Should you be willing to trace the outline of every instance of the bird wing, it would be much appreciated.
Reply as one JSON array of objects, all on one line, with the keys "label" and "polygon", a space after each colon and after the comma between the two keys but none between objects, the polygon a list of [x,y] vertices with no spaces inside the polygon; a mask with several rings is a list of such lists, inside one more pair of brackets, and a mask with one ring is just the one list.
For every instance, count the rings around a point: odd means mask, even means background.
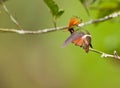
[{"label": "bird wing", "polygon": [[66,47],[69,43],[73,42],[74,43],[76,39],[81,38],[83,38],[81,37],[85,34],[82,32],[75,32],[71,34],[65,41],[62,46],[62,48]]}]

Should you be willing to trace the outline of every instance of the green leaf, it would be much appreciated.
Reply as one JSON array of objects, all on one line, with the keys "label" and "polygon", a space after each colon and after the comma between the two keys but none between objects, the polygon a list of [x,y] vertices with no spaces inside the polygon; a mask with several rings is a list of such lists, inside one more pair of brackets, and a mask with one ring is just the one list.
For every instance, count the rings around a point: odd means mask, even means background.
[{"label": "green leaf", "polygon": [[59,18],[64,12],[64,10],[62,8],[61,11],[60,9],[56,15],[56,18]]},{"label": "green leaf", "polygon": [[44,0],[45,4],[46,3],[50,10],[52,14],[53,19],[53,23],[56,28],[56,22],[57,18],[59,18],[64,12],[64,10],[60,10],[57,4],[52,0]]},{"label": "green leaf", "polygon": [[58,5],[52,0],[44,0],[44,1],[49,8],[53,16],[56,16],[57,12],[58,14],[59,9]]}]

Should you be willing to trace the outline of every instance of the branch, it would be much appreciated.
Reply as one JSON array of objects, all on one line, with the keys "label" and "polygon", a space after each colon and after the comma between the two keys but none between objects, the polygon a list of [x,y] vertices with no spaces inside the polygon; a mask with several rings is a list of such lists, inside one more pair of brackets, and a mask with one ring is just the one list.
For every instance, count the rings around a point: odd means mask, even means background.
[{"label": "branch", "polygon": [[[0,31],[5,32],[11,32],[21,34],[39,34],[51,32],[59,30],[62,30],[67,28],[67,26],[62,26],[64,27],[49,28],[45,29],[40,29],[35,31],[29,30],[22,30],[14,29],[10,29],[0,28]],[[116,12],[102,18],[97,19],[88,21],[83,23],[81,23],[77,26],[81,27],[92,24],[97,23],[98,23],[109,20],[113,18],[115,18],[119,16],[120,16],[120,11],[118,12]],[[12,16],[12,18],[13,18],[13,17]],[[18,23],[18,25],[19,25],[19,24]],[[20,28],[20,27],[19,26],[19,28]]]},{"label": "branch", "polygon": [[3,8],[6,13],[10,18],[13,23],[18,26],[18,29],[19,27],[22,31],[22,28],[19,23],[13,16],[9,11],[5,4],[4,4],[3,0],[0,0],[0,2]]},{"label": "branch", "polygon": [[101,57],[105,58],[109,57],[107,58],[111,58],[120,59],[120,55],[119,57],[116,51],[115,50],[113,54],[108,54],[98,50],[91,48],[90,47],[90,51],[100,54],[101,54]]},{"label": "branch", "polygon": [[14,29],[10,29],[0,28],[0,31],[3,32],[13,33],[22,34],[41,34],[55,31],[65,29],[68,27],[58,27],[56,28],[50,28],[46,29],[48,28],[42,30],[40,29],[35,31],[29,30],[22,30]]},{"label": "branch", "polygon": [[81,27],[91,24],[103,22],[109,20],[120,16],[120,11],[116,12],[115,12],[109,15],[102,18],[97,19],[88,21],[89,22],[82,23],[77,26]]}]

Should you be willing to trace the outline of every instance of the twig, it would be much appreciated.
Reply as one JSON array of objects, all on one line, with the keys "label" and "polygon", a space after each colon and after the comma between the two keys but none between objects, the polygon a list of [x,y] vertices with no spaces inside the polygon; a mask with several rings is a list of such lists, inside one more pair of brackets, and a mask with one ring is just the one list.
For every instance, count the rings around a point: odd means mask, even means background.
[{"label": "twig", "polygon": [[9,11],[5,4],[4,4],[3,0],[0,0],[0,2],[4,10],[8,15],[13,23],[18,26],[18,29],[19,27],[22,31],[22,28],[19,23],[13,16]]},{"label": "twig", "polygon": [[78,26],[81,27],[91,24],[102,22],[109,20],[116,17],[120,16],[120,11],[116,12],[115,12],[109,15],[102,18],[97,19],[95,20],[91,20],[87,22],[79,24]]},{"label": "twig", "polygon": [[120,55],[119,57],[116,51],[115,50],[113,54],[108,54],[98,50],[91,48],[90,47],[90,51],[100,54],[101,54],[101,57],[105,58],[109,57],[107,58],[111,58],[120,59]]},{"label": "twig", "polygon": [[22,30],[14,29],[10,29],[0,28],[0,31],[3,32],[11,33],[24,34],[41,34],[51,32],[58,30],[66,29],[68,27],[58,27],[56,28],[48,28],[47,30],[47,28],[43,30],[40,29],[35,31],[31,30]]},{"label": "twig", "polygon": [[[11,32],[21,34],[39,34],[46,33],[54,31],[66,29],[67,27],[68,26],[64,26],[62,27],[50,28],[44,29],[40,29],[35,31],[29,30],[23,30],[14,29],[10,29],[0,28],[0,31],[5,32]],[[77,26],[81,27],[92,24],[101,22],[109,20],[116,17],[120,16],[120,11],[118,12],[116,12],[102,18],[88,21],[80,24]],[[20,29],[22,28],[20,27],[18,22],[14,20],[13,21],[14,17],[9,14],[7,15],[10,15],[11,20],[16,24],[18,25]],[[6,10],[7,13],[10,11]]]}]

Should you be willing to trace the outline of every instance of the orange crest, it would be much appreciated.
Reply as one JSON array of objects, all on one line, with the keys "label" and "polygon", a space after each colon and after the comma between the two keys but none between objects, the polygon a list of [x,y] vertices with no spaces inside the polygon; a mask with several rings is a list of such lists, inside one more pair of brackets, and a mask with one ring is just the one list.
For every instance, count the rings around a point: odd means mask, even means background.
[{"label": "orange crest", "polygon": [[81,23],[80,19],[76,17],[74,17],[70,19],[69,24],[69,28],[71,28],[71,27],[76,25],[76,26]]}]

